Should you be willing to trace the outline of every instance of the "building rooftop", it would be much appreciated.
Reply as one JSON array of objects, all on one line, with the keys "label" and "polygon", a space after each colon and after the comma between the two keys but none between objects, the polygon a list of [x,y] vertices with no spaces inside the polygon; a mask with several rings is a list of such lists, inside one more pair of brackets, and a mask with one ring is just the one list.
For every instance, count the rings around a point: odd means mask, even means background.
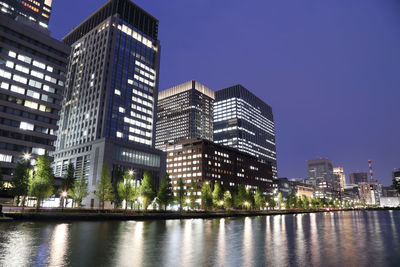
[{"label": "building rooftop", "polygon": [[204,94],[213,99],[215,99],[215,93],[204,85],[194,80],[192,80],[187,82],[173,87],[165,90],[159,93],[158,97],[158,101],[169,97],[189,90],[194,89]]}]

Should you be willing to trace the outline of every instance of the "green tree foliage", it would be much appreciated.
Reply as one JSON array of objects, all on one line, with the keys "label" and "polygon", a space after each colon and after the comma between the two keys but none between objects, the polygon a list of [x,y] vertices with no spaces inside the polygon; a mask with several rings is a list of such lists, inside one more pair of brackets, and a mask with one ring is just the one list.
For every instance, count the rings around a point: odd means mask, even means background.
[{"label": "green tree foliage", "polygon": [[253,209],[253,208],[255,205],[254,198],[254,194],[252,190],[248,189],[246,191],[246,197],[245,208],[248,209]]},{"label": "green tree foliage", "polygon": [[151,171],[147,170],[144,173],[144,174],[140,189],[140,195],[142,199],[143,206],[145,211],[147,211],[148,206],[149,206],[155,197],[155,192],[153,182],[152,175]]},{"label": "green tree foliage", "polygon": [[124,200],[125,202],[125,212],[126,212],[129,202],[133,201],[135,199],[136,195],[136,191],[134,186],[132,183],[132,177],[129,173],[129,171],[126,171],[123,176],[123,181],[118,182],[117,191],[120,200]]},{"label": "green tree foliage", "polygon": [[215,207],[222,207],[223,205],[223,192],[220,183],[216,182],[214,185],[214,189],[212,195],[213,203]]},{"label": "green tree foliage", "polygon": [[269,195],[267,195],[266,198],[266,202],[269,208],[273,209],[274,208],[276,204],[273,196]]},{"label": "green tree foliage", "polygon": [[[68,192],[73,187],[75,179],[75,169],[72,163],[69,163],[67,169],[67,171],[62,182],[61,188],[60,188],[62,192]],[[66,204],[64,204],[66,200],[62,196],[62,204],[60,205],[64,206]]]},{"label": "green tree foliage", "polygon": [[292,192],[288,197],[285,204],[285,208],[288,209],[292,209],[297,208],[299,207],[298,203],[298,199]]},{"label": "green tree foliage", "polygon": [[[112,180],[112,190],[113,198],[112,200],[114,205],[114,209],[117,209],[120,205],[122,201],[119,194],[118,189],[119,184],[124,181],[124,175],[123,171],[119,168],[116,168],[113,179]],[[129,176],[129,172],[128,170],[128,174]]]},{"label": "green tree foliage", "polygon": [[254,195],[254,199],[255,207],[258,209],[262,209],[265,205],[265,198],[260,189],[258,188],[257,187],[256,194]]},{"label": "green tree foliage", "polygon": [[189,190],[190,195],[188,196],[189,202],[189,208],[192,210],[197,209],[199,205],[197,201],[197,190],[198,192],[197,184],[192,180],[190,185]]},{"label": "green tree foliage", "polygon": [[234,200],[234,204],[236,208],[244,208],[245,206],[245,202],[247,202],[247,195],[245,187],[242,183],[241,185],[239,185],[237,192],[235,195]]},{"label": "green tree foliage", "polygon": [[168,174],[166,172],[163,176],[160,186],[157,196],[157,200],[161,209],[162,205],[164,208],[164,210],[166,210],[168,205],[170,204],[173,199],[173,195],[172,188],[171,179],[170,179]]},{"label": "green tree foliage", "polygon": [[202,205],[205,210],[208,210],[212,208],[213,202],[212,193],[211,188],[208,182],[204,182],[202,186],[202,198],[201,196],[202,201]]},{"label": "green tree foliage", "polygon": [[224,197],[223,199],[225,208],[229,210],[230,209],[233,207],[233,203],[232,196],[229,190],[228,190],[224,192]]},{"label": "green tree foliage", "polygon": [[22,196],[22,206],[24,206],[24,200],[28,193],[29,187],[29,169],[30,165],[29,161],[21,160],[19,160],[18,163],[11,180],[11,195],[15,197],[17,197],[17,205],[21,204],[20,203],[21,198]]},{"label": "green tree foliage", "polygon": [[105,163],[104,162],[102,169],[100,177],[96,184],[96,188],[95,195],[98,199],[101,207],[104,211],[105,201],[112,200],[113,196],[112,191],[113,193],[112,187],[109,168],[107,164]]},{"label": "green tree foliage", "polygon": [[279,209],[281,209],[283,201],[283,196],[281,192],[279,192],[277,198],[277,204]]},{"label": "green tree foliage", "polygon": [[182,211],[184,202],[185,194],[186,193],[184,188],[184,184],[182,178],[179,178],[177,184],[177,188],[178,186],[177,192],[176,199],[179,204],[179,207],[181,213]]},{"label": "green tree foliage", "polygon": [[73,164],[71,163],[69,163],[67,169],[67,171],[62,182],[62,186],[61,187],[62,191],[67,191],[67,192],[72,188],[75,181],[75,169]]},{"label": "green tree foliage", "polygon": [[310,205],[309,198],[308,200],[307,196],[303,195],[301,198],[302,208],[304,209],[308,209],[309,207],[309,203]]},{"label": "green tree foliage", "polygon": [[44,156],[38,156],[37,159],[34,173],[31,177],[29,185],[29,195],[36,197],[37,202],[36,206],[38,210],[42,201],[49,197],[53,194],[53,182],[54,178],[48,158],[45,154]]},{"label": "green tree foliage", "polygon": [[89,193],[88,188],[88,182],[85,178],[83,174],[83,172],[81,172],[78,177],[79,178],[75,180],[72,188],[68,191],[68,195],[73,199],[75,203],[74,203],[76,207],[80,207],[83,199],[88,196]]}]

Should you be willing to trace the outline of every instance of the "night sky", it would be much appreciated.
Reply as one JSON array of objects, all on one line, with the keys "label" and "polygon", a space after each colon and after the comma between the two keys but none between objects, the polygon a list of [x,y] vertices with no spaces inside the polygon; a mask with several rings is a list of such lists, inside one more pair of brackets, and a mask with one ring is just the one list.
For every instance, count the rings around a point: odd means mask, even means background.
[{"label": "night sky", "polygon": [[[332,1],[310,0],[218,0],[135,0],[134,2],[159,19],[159,37],[162,46],[160,80],[160,91],[194,78],[214,90],[240,83],[273,107],[275,119],[279,177],[299,178],[307,175],[306,160],[324,157],[330,158],[335,166],[344,166],[347,178],[350,171],[368,171],[368,159],[373,160],[374,176],[386,185],[391,184],[391,171],[400,165],[400,0],[340,0]],[[60,39],[107,0],[54,0],[50,28],[54,37]]]}]

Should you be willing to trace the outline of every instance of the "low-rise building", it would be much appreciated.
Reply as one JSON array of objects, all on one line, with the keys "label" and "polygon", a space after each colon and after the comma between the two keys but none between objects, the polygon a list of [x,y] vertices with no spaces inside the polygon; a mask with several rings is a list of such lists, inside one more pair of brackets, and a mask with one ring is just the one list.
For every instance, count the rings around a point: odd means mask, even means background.
[{"label": "low-rise building", "polygon": [[400,205],[400,197],[381,197],[380,200],[380,207],[399,207]]},{"label": "low-rise building", "polygon": [[296,196],[300,197],[305,196],[309,199],[313,198],[314,196],[314,188],[311,186],[303,184],[297,184],[296,187]]},{"label": "low-rise building", "polygon": [[207,180],[213,186],[215,182],[219,182],[225,188],[237,186],[243,184],[249,189],[254,189],[259,188],[266,193],[272,193],[273,187],[272,168],[271,163],[264,160],[235,149],[216,144],[208,140],[195,138],[182,140],[175,143],[166,145],[167,157],[167,170],[172,181],[173,191],[176,192],[177,188],[178,179],[182,179],[186,187],[193,181],[197,184],[198,188],[197,194],[201,196],[201,184]]}]

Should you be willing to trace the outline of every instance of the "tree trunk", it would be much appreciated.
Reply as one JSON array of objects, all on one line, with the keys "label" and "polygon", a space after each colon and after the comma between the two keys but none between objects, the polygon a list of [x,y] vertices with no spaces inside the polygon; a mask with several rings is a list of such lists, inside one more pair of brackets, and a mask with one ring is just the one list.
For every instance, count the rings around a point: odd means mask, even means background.
[{"label": "tree trunk", "polygon": [[36,212],[38,212],[40,207],[40,201],[41,200],[37,199],[36,208]]},{"label": "tree trunk", "polygon": [[26,196],[23,196],[22,203],[22,209],[23,211],[25,207],[25,203],[26,199],[25,200]]}]

